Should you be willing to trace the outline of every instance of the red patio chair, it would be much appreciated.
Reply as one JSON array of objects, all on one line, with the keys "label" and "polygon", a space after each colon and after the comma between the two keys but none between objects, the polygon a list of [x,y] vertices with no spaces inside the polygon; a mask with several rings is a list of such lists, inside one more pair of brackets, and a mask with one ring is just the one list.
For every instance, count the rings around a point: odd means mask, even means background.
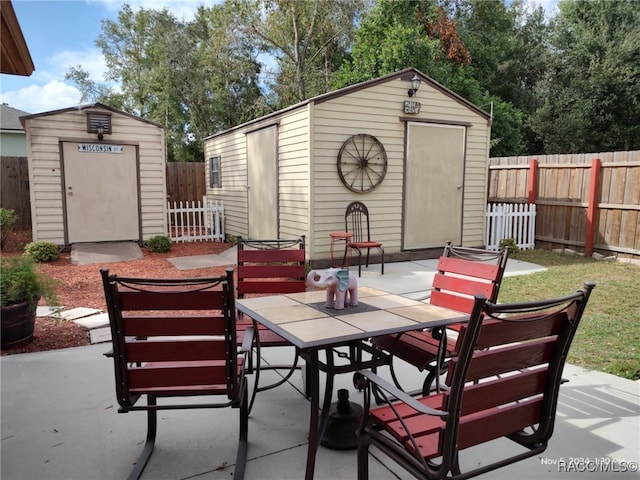
[{"label": "red patio chair", "polygon": [[[508,258],[508,249],[497,251],[455,246],[448,243],[445,247],[443,253],[438,262],[437,272],[434,277],[431,293],[428,297],[429,303],[467,313],[471,312],[476,294],[482,294],[492,301],[496,301]],[[392,354],[392,360],[390,365],[392,377],[398,388],[400,387],[393,365],[394,356],[417,367],[421,371],[425,369],[428,373],[423,383],[422,394],[426,395],[431,389],[434,382],[438,377],[437,365],[445,366],[445,358],[453,353],[456,342],[449,334],[448,341],[441,342],[442,330],[415,331],[397,335],[387,335],[370,339],[373,345]]]},{"label": "red patio chair", "polygon": [[[250,240],[239,238],[237,245],[237,290],[238,298],[244,298],[251,295],[261,295],[295,293],[306,291],[306,275],[305,236],[290,240],[285,239],[271,240]],[[255,345],[255,359],[252,351],[249,364],[254,376],[254,386],[249,404],[250,412],[258,392],[264,391],[281,385],[289,379],[298,366],[299,356],[296,350],[292,363],[283,365],[279,364],[261,364],[260,348],[273,347],[293,346],[277,334],[260,324],[255,324],[258,340]],[[287,370],[280,380],[268,385],[260,386],[259,383],[261,370]],[[246,329],[255,326],[251,318],[240,316],[237,322],[237,335],[239,344],[243,342]]]},{"label": "red patio chair", "polygon": [[[358,480],[368,480],[368,451],[372,444],[416,478],[433,480],[470,478],[542,453],[547,447],[553,431],[562,373],[567,355],[594,284],[587,282],[582,290],[564,297],[534,302],[495,305],[482,296],[476,296],[468,325],[461,325],[459,347],[449,363],[446,391],[419,398],[411,397],[371,372],[361,372],[365,379],[358,379],[358,386],[366,386],[365,405],[365,421],[360,429],[358,452]],[[505,437],[522,447],[515,453],[501,445],[487,450],[479,465],[476,461],[464,465],[465,449]],[[372,409],[370,400],[372,383],[381,393],[388,405]],[[400,401],[392,403],[386,392]]]},{"label": "red patio chair", "polygon": [[[239,441],[233,479],[243,479],[247,455],[248,413],[248,391],[245,376],[245,352],[250,351],[253,334],[249,329],[245,334],[246,342],[239,354],[236,341],[233,269],[220,277],[185,279],[160,279],[119,277],[102,268],[101,273],[112,334],[113,352],[107,355],[113,357],[119,413],[142,410],[147,412],[147,436],[143,450],[128,478],[134,480],[140,477],[154,449],[157,426],[157,410],[173,409],[214,408],[230,407],[239,409]],[[139,405],[137,400],[146,395],[147,405]],[[185,402],[188,397],[197,397]]]},{"label": "red patio chair", "polygon": [[381,258],[381,274],[384,274],[384,250],[381,242],[372,240],[370,234],[369,213],[367,208],[362,202],[354,201],[347,206],[345,213],[345,231],[353,234],[351,238],[347,240],[345,251],[345,257],[342,264],[346,265],[346,258],[348,250],[355,250],[358,255],[358,276],[361,276],[362,252],[366,249],[366,268],[369,264],[370,249],[375,248],[380,252]]}]

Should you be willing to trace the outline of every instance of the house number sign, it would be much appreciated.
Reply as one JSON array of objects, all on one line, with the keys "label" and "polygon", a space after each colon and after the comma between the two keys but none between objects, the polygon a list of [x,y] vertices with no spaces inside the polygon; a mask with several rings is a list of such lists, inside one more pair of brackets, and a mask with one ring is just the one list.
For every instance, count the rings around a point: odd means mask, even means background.
[{"label": "house number sign", "polygon": [[78,145],[78,151],[85,153],[100,153],[123,154],[123,145],[115,145],[93,144],[88,144],[82,143]]},{"label": "house number sign", "polygon": [[421,104],[418,102],[407,100],[404,103],[404,113],[409,114],[418,114],[420,111]]}]

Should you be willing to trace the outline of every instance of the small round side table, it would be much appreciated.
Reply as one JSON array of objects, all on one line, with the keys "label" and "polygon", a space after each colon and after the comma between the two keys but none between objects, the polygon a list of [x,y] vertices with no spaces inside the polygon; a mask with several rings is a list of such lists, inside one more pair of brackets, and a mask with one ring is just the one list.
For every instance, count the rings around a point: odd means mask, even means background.
[{"label": "small round side table", "polygon": [[[350,258],[351,257],[347,258],[347,245],[349,241],[353,236],[353,234],[349,232],[335,231],[330,233],[331,245],[330,249],[331,261],[332,266],[337,267],[348,267]],[[334,258],[334,247],[337,242],[344,242],[345,248],[343,257],[341,265],[336,265]]]}]

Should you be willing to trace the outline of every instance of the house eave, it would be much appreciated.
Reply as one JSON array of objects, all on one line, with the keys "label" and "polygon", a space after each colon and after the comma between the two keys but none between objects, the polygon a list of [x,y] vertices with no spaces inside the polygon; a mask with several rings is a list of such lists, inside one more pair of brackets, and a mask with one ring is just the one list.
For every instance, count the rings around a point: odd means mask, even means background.
[{"label": "house eave", "polygon": [[0,67],[0,73],[17,75],[22,76],[30,76],[35,69],[34,64],[11,2],[7,0],[0,1],[0,42],[1,46]]}]

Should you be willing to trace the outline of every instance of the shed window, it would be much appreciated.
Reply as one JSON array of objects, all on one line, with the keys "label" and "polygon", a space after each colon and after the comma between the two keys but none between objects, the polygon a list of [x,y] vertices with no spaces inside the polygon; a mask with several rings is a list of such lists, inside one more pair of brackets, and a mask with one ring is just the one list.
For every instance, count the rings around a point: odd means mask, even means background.
[{"label": "shed window", "polygon": [[209,158],[210,164],[210,187],[221,187],[220,160],[220,156],[215,156]]}]

